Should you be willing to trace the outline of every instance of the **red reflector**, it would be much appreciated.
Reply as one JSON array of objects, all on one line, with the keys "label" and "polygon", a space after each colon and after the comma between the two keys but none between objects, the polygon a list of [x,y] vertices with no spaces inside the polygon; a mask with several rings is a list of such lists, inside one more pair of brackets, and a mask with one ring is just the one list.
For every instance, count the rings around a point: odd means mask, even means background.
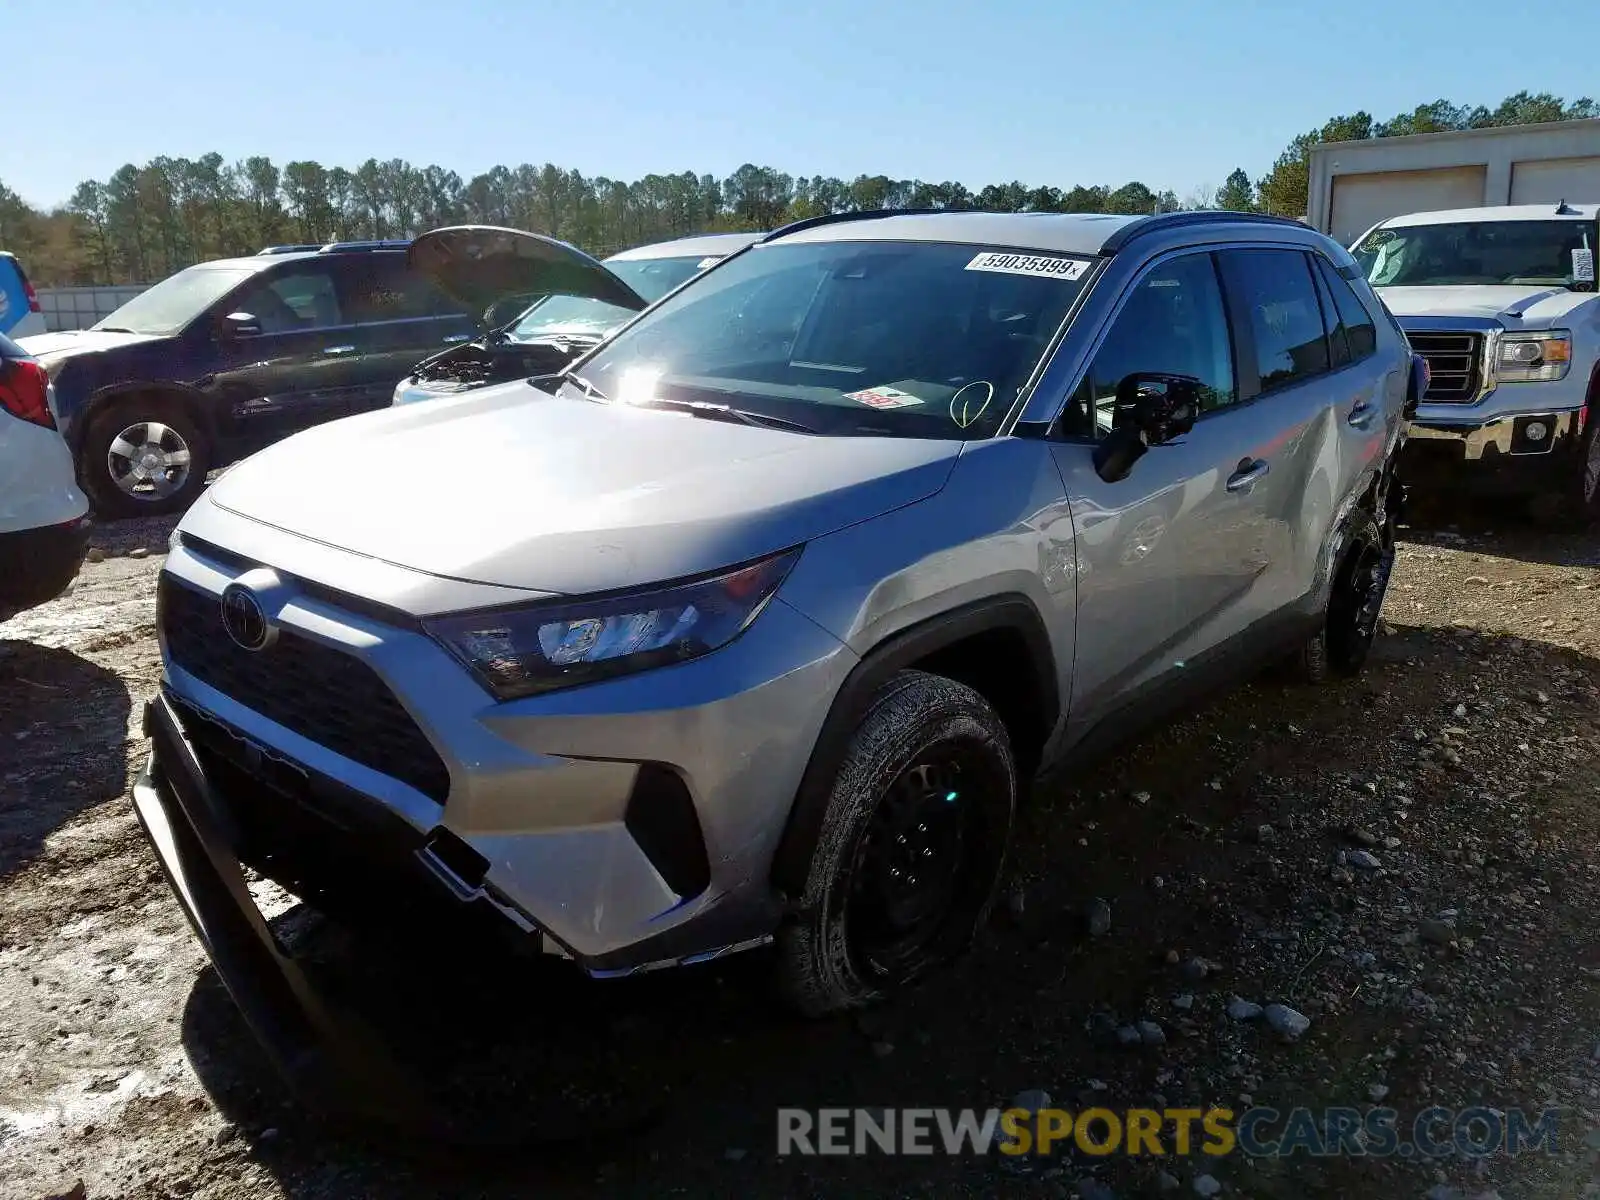
[{"label": "red reflector", "polygon": [[26,298],[28,302],[30,312],[38,313],[42,311],[41,307],[34,288],[31,283],[24,281],[24,290]]},{"label": "red reflector", "polygon": [[53,430],[57,426],[47,404],[48,377],[43,367],[30,360],[11,360],[0,364],[0,408],[17,418]]}]

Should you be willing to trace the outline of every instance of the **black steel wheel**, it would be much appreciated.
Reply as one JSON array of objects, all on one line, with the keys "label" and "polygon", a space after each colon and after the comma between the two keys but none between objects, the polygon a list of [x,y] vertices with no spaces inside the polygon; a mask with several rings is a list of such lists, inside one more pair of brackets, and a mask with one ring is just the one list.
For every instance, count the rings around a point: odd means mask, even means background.
[{"label": "black steel wheel", "polygon": [[872,701],[839,765],[804,892],[796,910],[778,932],[780,984],[790,1002],[804,1014],[817,1015],[867,1005],[912,982],[965,950],[991,908],[1005,858],[1016,807],[1016,769],[1006,728],[985,698],[962,683],[916,671],[897,674]]},{"label": "black steel wheel", "polygon": [[1362,513],[1353,523],[1340,565],[1334,577],[1327,613],[1325,632],[1328,666],[1332,674],[1346,676],[1358,674],[1364,666],[1375,638],[1395,554],[1392,538],[1386,537],[1371,515]]}]

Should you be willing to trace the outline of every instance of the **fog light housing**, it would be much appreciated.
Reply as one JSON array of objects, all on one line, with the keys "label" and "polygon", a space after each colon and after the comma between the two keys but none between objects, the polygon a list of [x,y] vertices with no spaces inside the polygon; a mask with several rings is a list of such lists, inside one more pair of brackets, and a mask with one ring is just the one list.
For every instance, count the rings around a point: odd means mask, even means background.
[{"label": "fog light housing", "polygon": [[1510,453],[1514,455],[1541,454],[1548,453],[1553,449],[1557,427],[1556,417],[1549,415],[1521,417],[1513,422]]}]

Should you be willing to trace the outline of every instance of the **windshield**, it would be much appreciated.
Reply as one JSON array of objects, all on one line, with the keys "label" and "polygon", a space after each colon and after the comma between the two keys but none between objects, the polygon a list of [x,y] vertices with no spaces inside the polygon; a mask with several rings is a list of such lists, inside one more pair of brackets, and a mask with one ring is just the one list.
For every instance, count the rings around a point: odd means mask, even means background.
[{"label": "windshield", "polygon": [[1373,286],[1515,285],[1594,286],[1594,225],[1586,221],[1502,221],[1436,224],[1373,230],[1352,252]]},{"label": "windshield", "polygon": [[198,265],[181,271],[141,293],[91,327],[97,330],[123,330],[145,334],[170,334],[178,332],[234,287],[255,275],[255,269]]},{"label": "windshield", "polygon": [[[508,334],[513,340],[526,341],[556,336],[600,337],[634,315],[633,311],[596,300],[569,296],[551,295],[538,302],[522,316]],[[647,302],[653,303],[689,278],[718,261],[718,256],[696,256],[606,261],[607,268],[631,287]]]},{"label": "windshield", "polygon": [[627,403],[680,402],[720,405],[827,433],[969,439],[992,436],[1018,396],[1080,290],[1090,260],[944,242],[851,242],[761,245],[733,259],[642,317],[579,367],[584,380],[608,398]]}]

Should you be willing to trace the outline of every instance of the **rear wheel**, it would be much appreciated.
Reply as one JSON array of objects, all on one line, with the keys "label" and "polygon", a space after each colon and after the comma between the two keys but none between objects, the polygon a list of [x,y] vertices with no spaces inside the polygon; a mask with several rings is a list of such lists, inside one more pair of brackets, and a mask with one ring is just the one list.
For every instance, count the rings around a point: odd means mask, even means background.
[{"label": "rear wheel", "polygon": [[1331,677],[1352,677],[1364,668],[1374,639],[1395,555],[1392,529],[1382,529],[1370,512],[1362,509],[1354,517],[1331,587],[1325,618],[1317,634],[1296,653],[1291,664],[1294,674],[1306,682],[1319,683]]},{"label": "rear wheel", "polygon": [[99,515],[125,517],[171,513],[187,509],[203,487],[214,457],[209,439],[181,406],[159,397],[141,397],[119,402],[92,419],[83,447],[80,475]]},{"label": "rear wheel", "polygon": [[1004,861],[1016,806],[1016,769],[1006,729],[990,704],[976,691],[952,680],[908,670],[894,677],[874,700],[839,765],[800,908],[778,933],[780,984],[792,1005],[812,1016],[869,1005],[965,950],[990,909]]}]

